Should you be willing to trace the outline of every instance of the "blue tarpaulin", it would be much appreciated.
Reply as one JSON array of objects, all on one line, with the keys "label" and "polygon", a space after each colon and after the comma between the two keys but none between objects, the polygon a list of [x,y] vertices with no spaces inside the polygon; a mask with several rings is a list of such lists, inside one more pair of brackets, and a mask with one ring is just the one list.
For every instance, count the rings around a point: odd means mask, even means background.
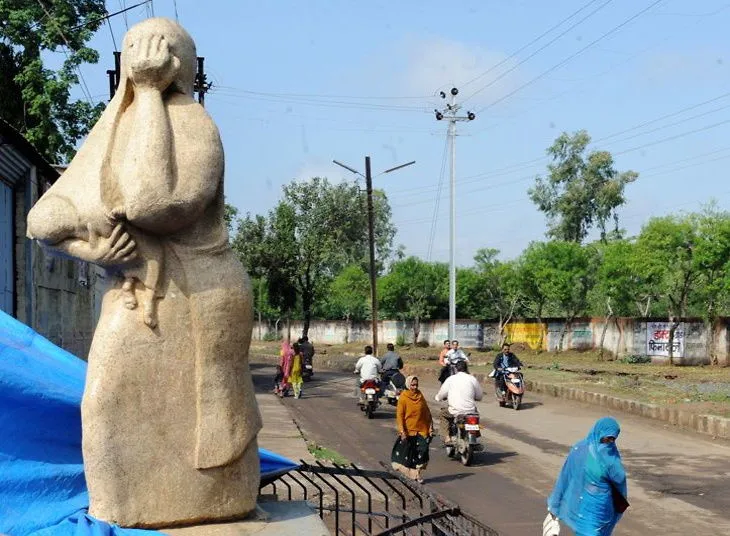
[{"label": "blue tarpaulin", "polygon": [[[0,311],[0,533],[12,536],[59,536],[63,535],[86,536],[137,536],[160,534],[153,531],[123,529],[93,518],[86,513],[89,503],[82,462],[80,404],[83,392],[86,369],[85,362],[53,344],[20,322]],[[262,482],[267,482],[297,466],[294,462],[264,449],[259,449]]]}]

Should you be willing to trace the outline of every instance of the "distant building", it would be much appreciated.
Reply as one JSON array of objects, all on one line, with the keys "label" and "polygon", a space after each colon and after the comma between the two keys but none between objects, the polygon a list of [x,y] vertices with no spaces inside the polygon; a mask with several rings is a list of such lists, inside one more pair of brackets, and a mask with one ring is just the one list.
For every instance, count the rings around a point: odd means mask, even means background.
[{"label": "distant building", "polygon": [[44,192],[58,179],[64,168],[51,166],[22,135],[4,120],[0,119],[0,310],[10,314],[61,347],[86,360],[99,310],[99,290],[103,283],[103,272],[86,263],[51,256],[35,242],[26,238],[26,223],[29,210]]}]

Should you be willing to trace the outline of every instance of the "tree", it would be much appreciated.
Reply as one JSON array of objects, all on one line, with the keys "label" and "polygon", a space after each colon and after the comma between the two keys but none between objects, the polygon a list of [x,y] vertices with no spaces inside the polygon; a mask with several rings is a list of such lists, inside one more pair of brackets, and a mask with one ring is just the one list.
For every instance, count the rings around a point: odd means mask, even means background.
[{"label": "tree", "polygon": [[713,203],[701,213],[692,217],[696,226],[697,232],[695,249],[693,259],[699,274],[697,302],[703,304],[702,313],[709,336],[707,338],[707,349],[712,363],[717,364],[717,357],[715,347],[715,323],[720,314],[722,303],[727,303],[730,293],[730,214],[719,210]]},{"label": "tree", "polygon": [[565,318],[557,347],[558,351],[562,351],[564,337],[568,327],[576,317],[584,312],[587,306],[587,295],[593,283],[593,268],[595,264],[592,250],[574,242],[560,241],[552,241],[544,243],[531,243],[523,255],[520,269],[522,290],[530,300],[540,323],[544,306],[549,305]]},{"label": "tree", "polygon": [[652,289],[652,293],[665,300],[667,315],[670,324],[669,335],[669,362],[673,365],[673,350],[674,336],[682,318],[686,316],[688,303],[692,292],[695,288],[699,275],[695,249],[698,237],[694,223],[689,217],[666,216],[651,219],[643,228],[637,240],[637,253],[634,257],[634,269]]},{"label": "tree", "polygon": [[[0,101],[2,105],[2,117],[20,132],[51,162],[68,161],[74,156],[76,142],[86,135],[104,108],[104,103],[93,104],[84,100],[71,100],[70,89],[79,83],[78,67],[84,63],[98,63],[98,53],[85,45],[103,22],[102,17],[106,14],[105,1],[98,0],[0,0],[0,71],[4,74],[0,79]],[[66,55],[61,67],[56,72],[44,66],[42,55],[43,51],[56,52],[61,48]]]},{"label": "tree", "polygon": [[[350,183],[331,184],[324,178],[316,177],[304,182],[294,181],[283,187],[283,197],[275,209],[267,216],[247,217],[246,223],[240,227],[233,246],[250,269],[259,271],[269,277],[276,272],[277,288],[269,288],[270,296],[276,296],[279,286],[285,284],[295,289],[304,322],[303,335],[307,334],[316,303],[321,300],[331,281],[347,266],[354,263],[365,265],[368,257],[367,215],[363,208],[363,199],[358,187]],[[391,254],[395,229],[390,220],[390,209],[385,193],[378,191],[375,196],[375,240],[379,264],[383,266]]]},{"label": "tree", "polygon": [[347,320],[349,330],[351,322],[364,320],[368,315],[370,309],[368,301],[370,285],[368,276],[359,264],[353,264],[344,268],[333,280],[330,284],[326,300],[323,307],[325,313],[324,318],[339,318]]},{"label": "tree", "polygon": [[[498,329],[500,337],[500,347],[506,337],[506,328],[522,303],[522,293],[519,285],[516,262],[502,262],[497,259],[500,250],[488,248],[478,249],[474,258],[475,264],[475,280],[479,282],[478,290],[472,294],[478,299],[478,305],[482,314],[480,318],[496,318],[498,322]],[[457,285],[457,305],[458,303],[459,290]]]},{"label": "tree", "polygon": [[607,227],[610,219],[614,219],[614,234],[620,234],[616,209],[625,203],[624,190],[626,185],[636,180],[639,174],[632,171],[619,172],[615,169],[613,159],[610,153],[605,151],[593,151],[586,155],[586,151],[591,139],[586,131],[582,130],[571,135],[564,133],[559,136],[547,151],[553,162],[548,165],[548,177],[538,177],[533,188],[528,191],[530,198],[548,218],[549,228],[547,235],[554,239],[581,243],[595,224],[599,228],[603,241],[608,237]]},{"label": "tree", "polygon": [[447,295],[448,267],[442,263],[429,263],[415,257],[410,257],[393,263],[388,274],[381,278],[379,282],[379,307],[384,313],[392,318],[413,321],[414,343],[418,342],[421,320],[430,318],[432,314],[439,308],[443,308],[448,299]]},{"label": "tree", "polygon": [[594,303],[595,309],[605,317],[599,345],[599,358],[603,360],[604,352],[604,343],[609,324],[617,317],[632,314],[635,301],[641,293],[637,286],[637,281],[632,268],[635,251],[634,244],[626,240],[617,240],[597,244],[597,267],[595,284],[590,294],[590,301]]}]

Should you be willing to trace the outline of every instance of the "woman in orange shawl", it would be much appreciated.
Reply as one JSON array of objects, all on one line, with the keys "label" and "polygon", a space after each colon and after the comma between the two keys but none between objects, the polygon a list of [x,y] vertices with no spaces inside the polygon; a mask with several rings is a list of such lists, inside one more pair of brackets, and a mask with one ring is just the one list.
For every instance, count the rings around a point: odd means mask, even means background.
[{"label": "woman in orange shawl", "polygon": [[433,419],[425,399],[419,388],[419,379],[415,376],[409,376],[406,380],[407,389],[402,392],[398,402],[396,416],[399,438],[393,450],[392,467],[420,483],[423,483],[422,473],[426,468],[429,460],[428,453],[430,439],[433,434]]}]

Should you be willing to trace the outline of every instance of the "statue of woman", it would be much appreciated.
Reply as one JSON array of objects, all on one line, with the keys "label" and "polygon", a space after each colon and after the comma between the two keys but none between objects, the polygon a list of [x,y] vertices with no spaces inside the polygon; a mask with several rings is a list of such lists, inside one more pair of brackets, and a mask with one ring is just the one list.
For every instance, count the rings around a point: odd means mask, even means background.
[{"label": "statue of woman", "polygon": [[118,277],[104,296],[101,314],[91,346],[82,410],[84,463],[92,516],[121,525],[153,528],[243,517],[254,509],[260,480],[256,436],[261,426],[248,364],[252,317],[250,281],[229,246],[224,218],[223,177],[223,151],[217,127],[192,96],[196,62],[195,44],[189,34],[174,21],[154,17],[134,26],[124,38],[119,89],[66,171],[33,208],[28,218],[28,235],[64,255],[99,264]]}]

